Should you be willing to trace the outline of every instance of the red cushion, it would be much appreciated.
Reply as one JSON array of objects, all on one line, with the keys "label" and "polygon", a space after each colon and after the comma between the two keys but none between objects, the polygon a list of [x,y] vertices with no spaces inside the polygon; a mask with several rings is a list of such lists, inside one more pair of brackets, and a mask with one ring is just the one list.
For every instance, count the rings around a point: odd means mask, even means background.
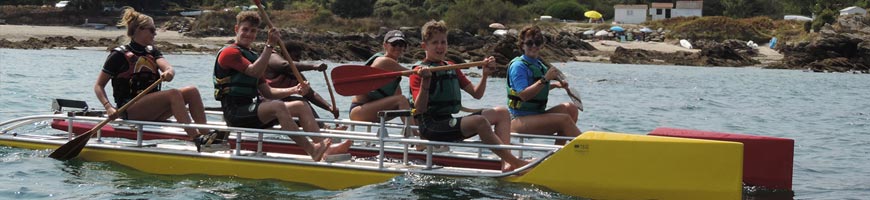
[{"label": "red cushion", "polygon": [[770,189],[786,189],[791,191],[792,187],[793,162],[794,150],[794,140],[785,138],[781,138],[740,134],[714,132],[694,130],[658,127],[647,135],[703,139],[714,140],[740,142],[744,144],[744,173],[743,180],[747,185],[760,186]]}]

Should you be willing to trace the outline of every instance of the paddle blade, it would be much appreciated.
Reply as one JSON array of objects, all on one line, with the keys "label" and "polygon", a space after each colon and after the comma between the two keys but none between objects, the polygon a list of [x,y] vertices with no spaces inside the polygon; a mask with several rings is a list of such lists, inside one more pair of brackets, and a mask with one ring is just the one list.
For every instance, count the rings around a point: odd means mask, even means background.
[{"label": "paddle blade", "polygon": [[71,159],[77,156],[82,150],[84,148],[95,131],[90,131],[84,134],[83,134],[68,142],[58,148],[48,156],[50,157],[59,160],[63,161]]},{"label": "paddle blade", "polygon": [[396,77],[402,76],[402,72],[400,71],[393,72],[361,65],[342,65],[333,69],[331,73],[333,84],[335,91],[341,95],[346,96],[359,95],[364,94],[381,87],[396,79]]},{"label": "paddle blade", "polygon": [[[584,111],[584,108],[578,92],[573,88],[569,87],[565,88],[564,88],[569,97],[572,101],[577,107],[579,111]],[[567,81],[567,78],[565,74],[560,70],[559,70],[548,63],[545,63],[549,66],[554,70],[556,70],[557,74],[557,79]]]},{"label": "paddle blade", "polygon": [[578,93],[575,89],[568,87],[569,88],[565,88],[566,92],[573,103],[577,106],[578,110],[583,111],[584,111],[584,107],[581,98],[580,100],[579,91]]}]

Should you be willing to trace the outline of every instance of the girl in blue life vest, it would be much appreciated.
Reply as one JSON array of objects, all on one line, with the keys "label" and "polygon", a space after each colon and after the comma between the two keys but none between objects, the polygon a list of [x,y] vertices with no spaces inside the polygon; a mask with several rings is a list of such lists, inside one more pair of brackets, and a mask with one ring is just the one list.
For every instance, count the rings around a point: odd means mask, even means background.
[{"label": "girl in blue life vest", "polygon": [[[166,82],[172,81],[175,71],[163,56],[161,52],[152,46],[157,33],[153,19],[128,7],[123,13],[121,23],[127,27],[127,36],[131,38],[131,43],[113,49],[104,64],[101,71],[98,75],[94,90],[98,99],[104,106],[108,115],[119,115],[124,119],[150,121],[163,121],[173,116],[179,123],[189,123],[206,124],[203,102],[196,87],[188,86],[176,89],[161,90],[157,87],[132,105],[123,113],[116,113],[117,109],[127,103],[162,76]],[[190,140],[204,137],[208,130],[202,129],[184,128]],[[108,98],[104,87],[111,81],[114,99],[114,106]]]},{"label": "girl in blue life vest", "polygon": [[[569,86],[566,80],[554,80],[557,76],[556,69],[550,69],[542,63],[540,53],[546,40],[537,26],[528,26],[521,31],[519,41],[524,54],[513,59],[509,64],[507,80],[508,107],[513,118],[511,122],[511,132],[547,135],[552,134],[575,137],[582,134],[576,124],[578,117],[578,108],[572,103],[568,102],[559,104],[551,108],[547,109],[549,90],[556,88]],[[566,140],[556,140],[556,144],[565,145]]]},{"label": "girl in blue life vest", "polygon": [[[477,85],[471,83],[459,69],[434,72],[429,72],[429,67],[446,65],[447,46],[447,28],[445,22],[433,20],[425,24],[421,29],[422,41],[421,46],[425,52],[425,57],[418,66],[413,67],[419,72],[410,76],[410,86],[415,102],[416,109],[415,116],[419,124],[419,130],[422,138],[435,141],[445,141],[449,142],[460,141],[478,135],[485,144],[510,144],[510,115],[506,108],[500,107],[485,110],[462,117],[453,117],[454,114],[459,112],[461,105],[461,91],[465,91],[475,98],[480,99],[485,92],[487,79],[492,70],[489,65],[496,60],[492,57],[486,58],[481,80]],[[504,149],[490,149],[502,159],[502,171],[511,171],[529,163],[516,157],[508,150]],[[495,125],[495,130],[491,127]]]}]

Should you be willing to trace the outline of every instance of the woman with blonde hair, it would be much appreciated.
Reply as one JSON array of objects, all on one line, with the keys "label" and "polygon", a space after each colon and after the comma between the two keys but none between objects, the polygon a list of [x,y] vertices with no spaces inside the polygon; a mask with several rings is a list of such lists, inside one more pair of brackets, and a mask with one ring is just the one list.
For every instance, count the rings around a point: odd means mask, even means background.
[{"label": "woman with blonde hair", "polygon": [[[150,91],[142,91],[162,77],[165,82],[173,81],[175,73],[174,69],[164,57],[162,53],[153,46],[157,33],[153,18],[135,11],[133,8],[128,8],[123,11],[121,24],[127,27],[126,35],[130,38],[130,43],[112,49],[98,76],[94,88],[97,98],[105,108],[108,115],[119,116],[124,119],[150,121],[163,121],[173,116],[179,123],[189,123],[206,124],[206,118],[203,104],[198,89],[193,86],[188,86],[177,89],[166,89],[162,90],[158,87]],[[199,152],[201,142],[206,140],[207,129],[186,128],[185,130],[190,140],[195,142]],[[124,113],[118,113],[117,109],[126,104],[141,92],[149,92],[138,101],[134,102]],[[111,81],[114,100],[114,105],[109,101],[104,87]]]}]

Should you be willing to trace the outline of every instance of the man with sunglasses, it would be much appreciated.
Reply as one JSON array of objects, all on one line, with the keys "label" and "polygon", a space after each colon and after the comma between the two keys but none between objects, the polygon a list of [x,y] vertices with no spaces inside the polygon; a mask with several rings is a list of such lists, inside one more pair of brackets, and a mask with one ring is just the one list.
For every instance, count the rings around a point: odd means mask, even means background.
[{"label": "man with sunglasses", "polygon": [[[513,59],[509,64],[507,80],[508,108],[513,118],[511,122],[511,131],[514,132],[545,135],[555,134],[561,136],[568,136],[575,137],[582,134],[576,124],[578,117],[578,110],[575,104],[568,102],[559,104],[547,110],[549,89],[568,87],[568,82],[564,80],[552,82],[558,75],[558,71],[543,64],[541,57],[541,51],[545,43],[545,39],[539,27],[535,26],[527,26],[520,33],[520,45],[524,54]],[[564,145],[566,140],[556,140],[556,145]]]}]

